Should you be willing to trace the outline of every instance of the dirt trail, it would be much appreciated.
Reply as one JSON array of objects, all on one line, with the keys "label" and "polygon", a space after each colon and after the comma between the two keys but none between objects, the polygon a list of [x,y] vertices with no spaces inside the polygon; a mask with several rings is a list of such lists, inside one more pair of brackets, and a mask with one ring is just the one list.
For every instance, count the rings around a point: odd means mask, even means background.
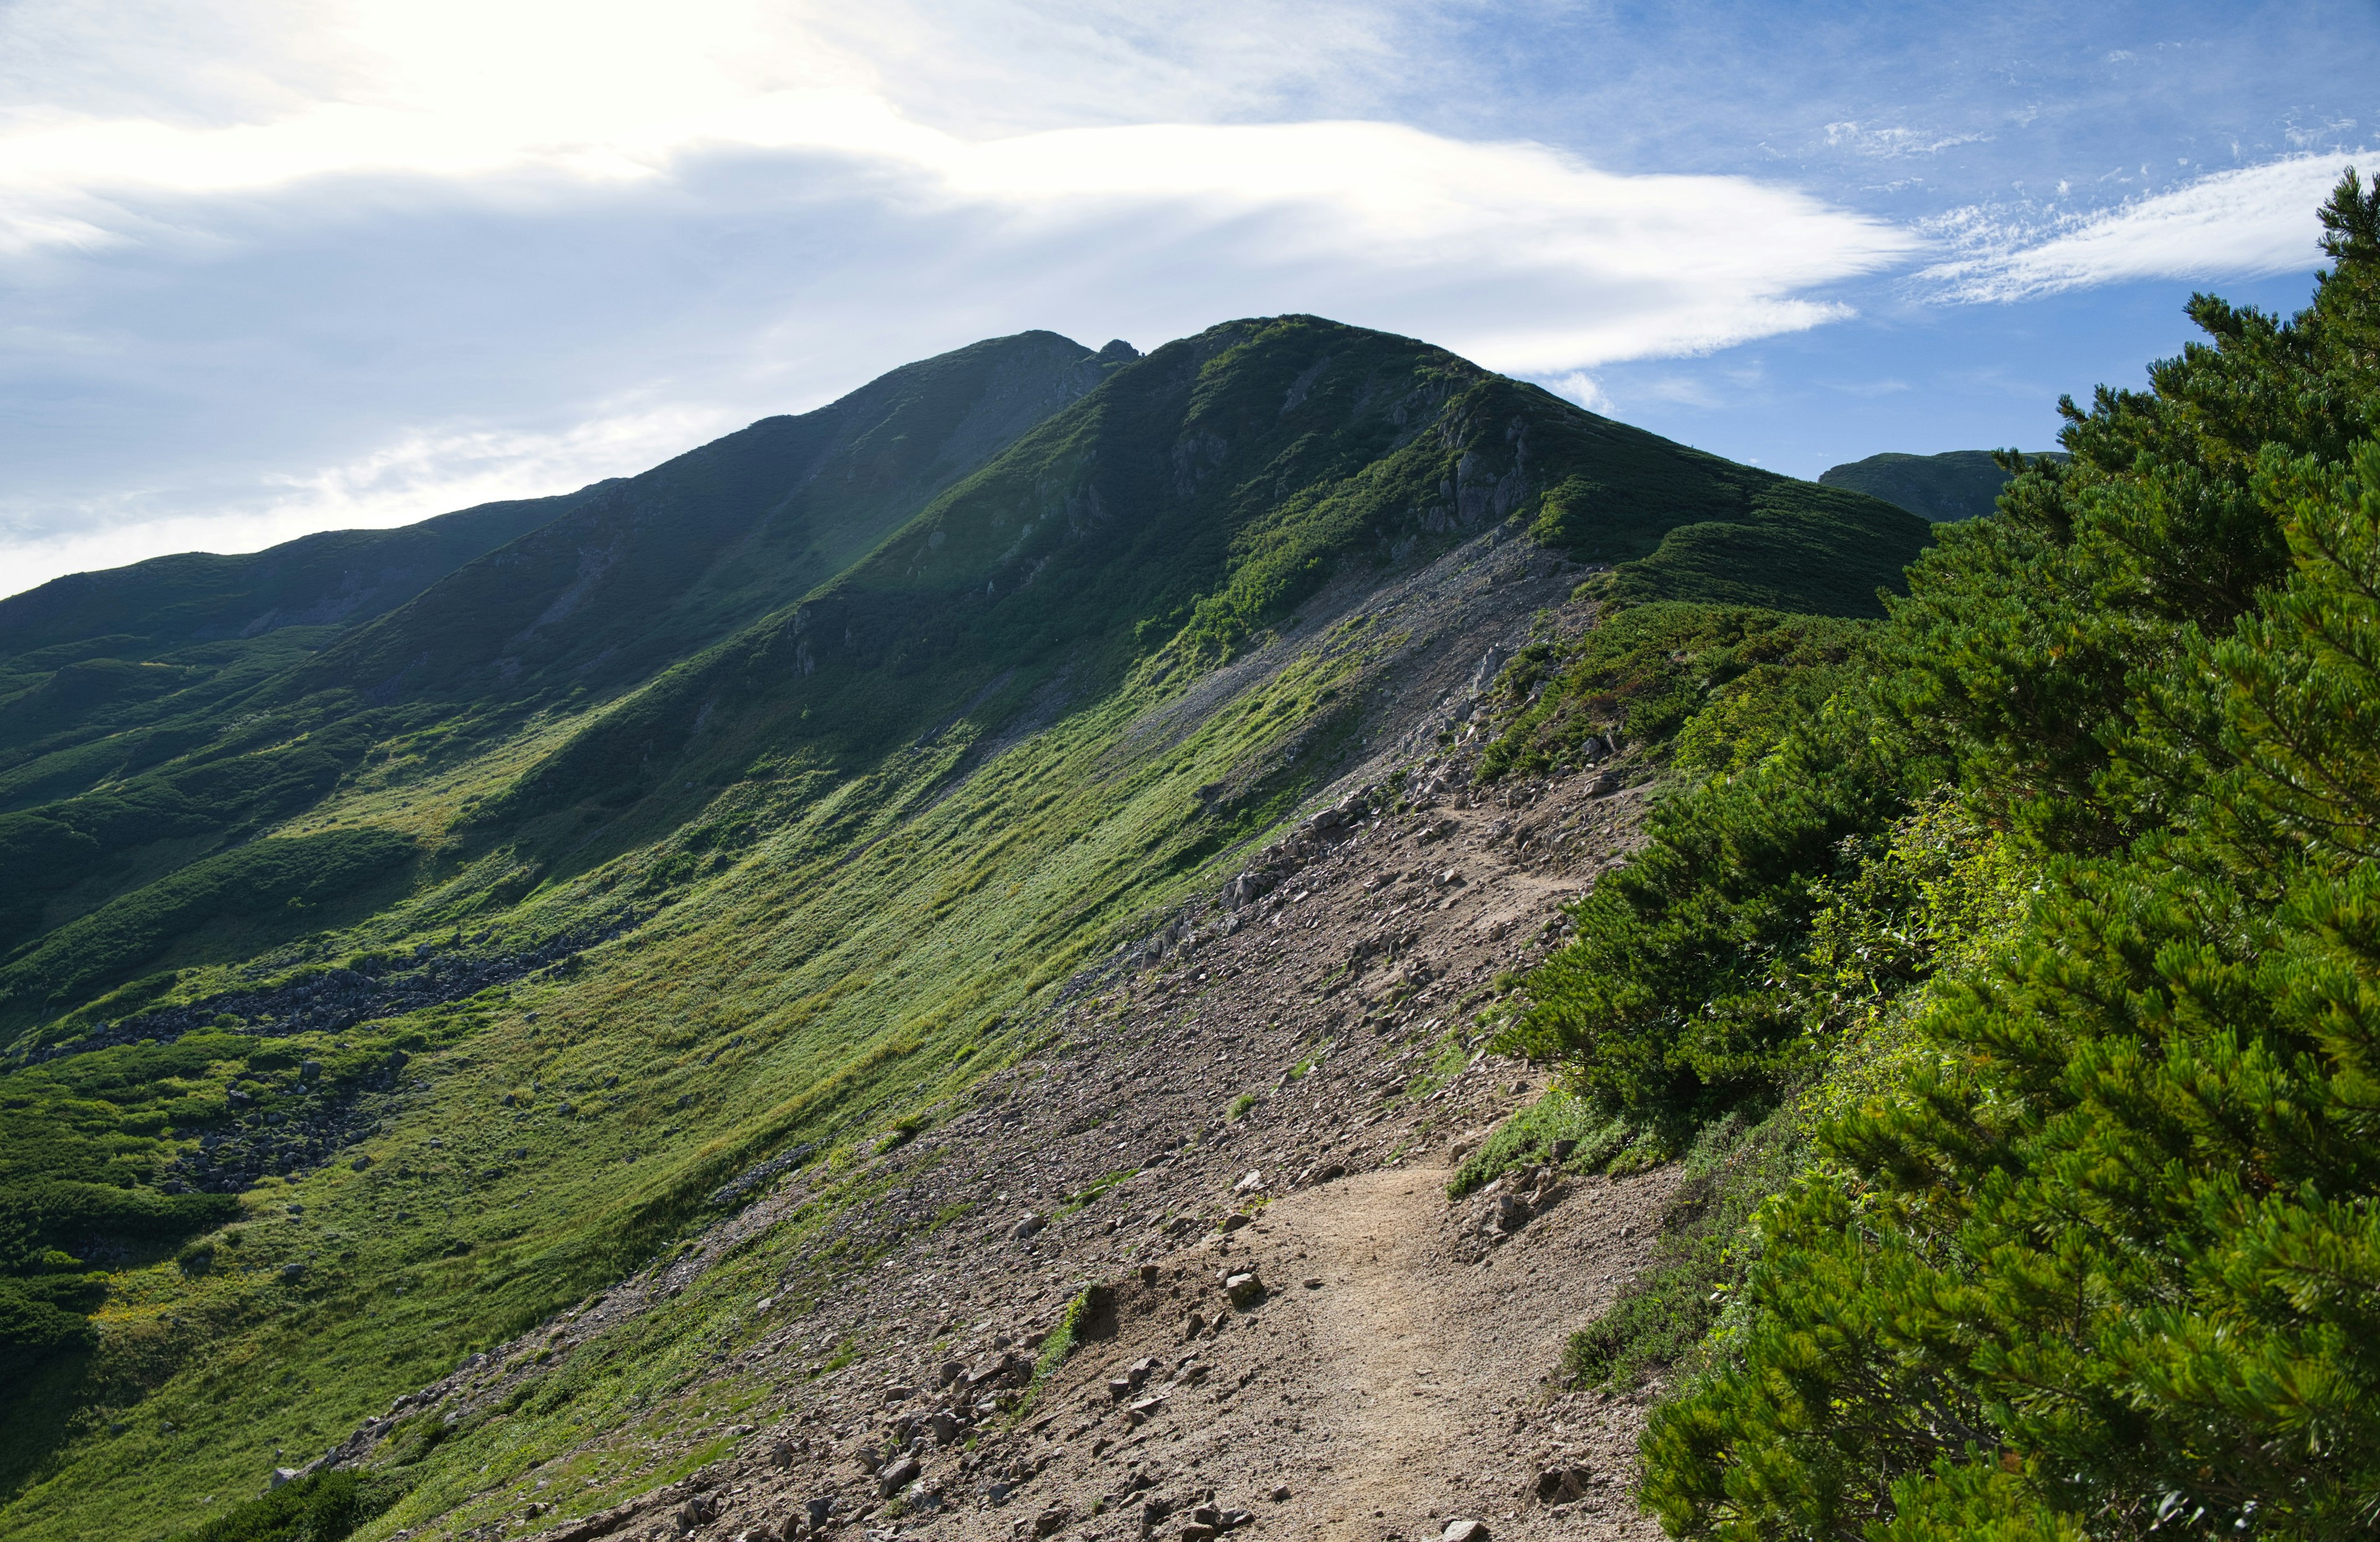
[{"label": "dirt trail", "polygon": [[[1427,1542],[1454,1518],[1483,1519],[1502,1542],[1536,1537],[1653,1538],[1660,1534],[1628,1498],[1640,1406],[1598,1393],[1548,1396],[1541,1378],[1558,1362],[1565,1335],[1609,1300],[1614,1285],[1642,1266],[1675,1179],[1670,1172],[1568,1185],[1528,1225],[1475,1261],[1477,1205],[1448,1206],[1442,1168],[1362,1172],[1283,1197],[1238,1237],[1193,1249],[1182,1266],[1184,1283],[1251,1268],[1267,1282],[1266,1299],[1187,1346],[1171,1301],[1127,1302],[1117,1339],[1079,1356],[1051,1393],[1054,1406],[1081,1408],[1086,1423],[1050,1428],[1044,1514],[1088,1525],[1113,1515],[1130,1536],[1143,1493],[1177,1511],[1205,1497],[1221,1510],[1245,1509],[1261,1535],[1330,1542]],[[1102,1415],[1108,1380],[1150,1360],[1174,1367],[1160,1413],[1121,1440],[1086,1439],[1117,1426]],[[984,1514],[971,1530],[995,1536],[1002,1524]]]}]

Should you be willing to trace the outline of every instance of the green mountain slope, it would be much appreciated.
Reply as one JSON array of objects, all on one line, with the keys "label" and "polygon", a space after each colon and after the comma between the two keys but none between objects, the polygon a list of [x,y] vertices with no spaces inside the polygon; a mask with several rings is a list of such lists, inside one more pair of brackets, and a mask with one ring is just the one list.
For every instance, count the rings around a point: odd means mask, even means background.
[{"label": "green mountain slope", "polygon": [[[1954,451],[1927,455],[1885,453],[1831,467],[1819,476],[1819,483],[1868,494],[1935,522],[1963,520],[1989,514],[2010,478],[1987,451]],[[2046,452],[2050,457],[2063,459],[2063,452]]]},{"label": "green mountain slope", "polygon": [[768,419],[605,490],[569,515],[456,572],[409,604],[332,648],[294,679],[295,689],[348,688],[372,703],[431,697],[461,702],[607,689],[641,679],[825,581],[917,513],[929,499],[1134,356],[1122,343],[1098,354],[1050,333],[1031,333],[985,342],[898,370],[808,415]]},{"label": "green mountain slope", "polygon": [[[1622,594],[1751,597],[1786,610],[1867,614],[1927,539],[1925,523],[1872,499],[1734,466],[1600,418],[1421,343],[1302,316],[1230,322],[1135,359],[1029,334],[912,367],[817,415],[766,422],[592,497],[248,691],[229,724],[0,825],[30,872],[60,874],[0,966],[0,1022],[17,1034],[1,1102],[0,1313],[13,1390],[0,1399],[0,1525],[25,1536],[164,1533],[200,1493],[243,1491],[277,1447],[314,1451],[392,1398],[654,1257],[754,1164],[888,1141],[1026,1047],[1062,985],[1367,751],[1396,658],[1473,644],[1452,589],[1427,624],[1380,599],[1438,560],[1494,547],[1557,598],[1579,576]],[[670,1390],[660,1360],[552,1416],[608,1428]],[[425,1439],[439,1492],[471,1492],[479,1461],[441,1467]]]},{"label": "green mountain slope", "polygon": [[201,710],[281,670],[328,637],[393,609],[456,568],[577,506],[601,489],[600,484],[565,496],[490,504],[393,529],[322,532],[249,554],[181,553],[102,572],[69,575],[0,601],[0,772],[94,739]]},{"label": "green mountain slope", "polygon": [[[71,625],[142,626],[166,651],[66,664],[0,708],[0,793],[18,812],[0,815],[0,846],[18,881],[0,902],[0,959],[181,865],[227,850],[317,801],[408,725],[427,732],[407,748],[451,760],[486,735],[473,717],[496,711],[499,735],[539,697],[585,697],[637,683],[810,586],[913,514],[931,495],[1132,355],[1120,344],[1099,355],[1051,334],[992,340],[900,370],[814,413],[764,421],[642,475],[519,510],[473,511],[360,542],[359,549],[455,554],[463,532],[481,532],[482,552],[403,593],[386,577],[359,626],[326,633],[327,619],[362,589],[337,578],[346,537],[239,559],[172,559],[20,596],[16,637],[44,645],[20,661],[117,645],[117,635],[58,642]],[[63,976],[47,963],[0,975],[0,1021],[30,998],[52,1004],[62,977],[116,983],[172,953],[173,930],[133,929],[152,946],[97,950],[89,932],[61,941],[77,961]],[[377,712],[426,680],[443,691],[447,704]],[[237,622],[251,633],[289,613],[317,621],[246,638],[204,640]],[[53,701],[79,691],[79,729],[57,733]],[[282,930],[314,930],[320,919],[291,911]],[[498,546],[505,520],[535,528]],[[144,913],[190,915],[179,904],[140,906]]]},{"label": "green mountain slope", "polygon": [[1339,573],[1389,569],[1509,519],[1577,559],[1618,565],[1614,586],[1626,594],[1749,600],[1789,609],[1867,613],[1924,544],[1924,526],[1876,502],[1735,466],[1592,415],[1425,345],[1306,317],[1231,323],[1155,351],[938,500],[883,546],[796,605],[681,667],[584,732],[525,779],[493,815],[514,820],[590,800],[613,809],[653,795],[673,807],[759,755],[796,753],[847,768],[963,717],[992,729],[1062,675],[1070,699],[1095,698],[1158,640],[1172,639],[1184,665],[1222,659]]}]

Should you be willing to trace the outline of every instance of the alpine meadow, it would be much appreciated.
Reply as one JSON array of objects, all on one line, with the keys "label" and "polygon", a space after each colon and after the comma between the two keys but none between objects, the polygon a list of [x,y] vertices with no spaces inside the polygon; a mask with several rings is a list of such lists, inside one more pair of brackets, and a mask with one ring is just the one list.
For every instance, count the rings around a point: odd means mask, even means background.
[{"label": "alpine meadow", "polygon": [[1147,352],[1026,331],[905,366],[810,413],[766,419],[638,475],[406,525],[66,576],[0,603],[0,1533],[32,1542],[1210,1542],[1224,1533],[1455,1542],[1669,1536],[1779,1542],[2357,1536],[2380,1517],[2380,193],[2350,171],[2320,211],[2326,267],[2294,317],[2195,297],[2200,343],[2064,415],[2056,452],[1872,456],[1806,481],[1693,450],[1414,339],[1298,313],[1227,322]]}]

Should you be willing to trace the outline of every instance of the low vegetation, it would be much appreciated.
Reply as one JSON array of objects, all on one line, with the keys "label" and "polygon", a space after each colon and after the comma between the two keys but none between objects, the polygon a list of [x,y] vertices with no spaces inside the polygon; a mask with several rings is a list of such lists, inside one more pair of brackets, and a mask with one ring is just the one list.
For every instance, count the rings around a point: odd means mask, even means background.
[{"label": "low vegetation", "polygon": [[[1560,1062],[1576,1095],[1691,1161],[1662,1263],[1574,1342],[1570,1368],[1585,1378],[1671,1378],[1645,1441],[1644,1496],[1674,1536],[1737,1538],[2119,1537],[2151,1533],[2330,1538],[2367,1528],[2380,1475],[2380,1374],[2370,1315],[2380,1283],[2373,1133],[2380,754],[2368,710],[2380,692],[2380,198],[2350,175],[2322,212],[2331,266],[2307,310],[2286,322],[2201,296],[2191,311],[2209,339],[2152,370],[2150,389],[2066,404],[2065,460],[2022,462],[1992,516],[1944,528],[1887,613],[1773,696],[1722,757],[1701,756],[1657,817],[1651,846],[1576,909],[1577,941],[1533,977],[1505,1044]],[[1668,697],[1616,687],[1641,650],[1620,637],[1541,666],[1548,683],[1508,759],[1562,752],[1567,711],[1591,726]]]}]

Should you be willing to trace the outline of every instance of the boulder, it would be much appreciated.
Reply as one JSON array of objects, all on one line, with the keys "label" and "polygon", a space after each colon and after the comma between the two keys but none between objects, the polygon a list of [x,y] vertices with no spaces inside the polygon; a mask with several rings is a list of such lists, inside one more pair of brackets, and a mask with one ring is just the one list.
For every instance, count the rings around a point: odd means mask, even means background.
[{"label": "boulder", "polygon": [[1029,1240],[1047,1226],[1047,1219],[1038,1214],[1028,1213],[1021,1218],[1009,1228],[1007,1234],[1010,1240],[1016,1241]]},{"label": "boulder", "polygon": [[1233,1306],[1244,1309],[1253,1306],[1264,1296],[1264,1288],[1257,1274],[1252,1270],[1229,1275],[1223,1282],[1225,1291]]},{"label": "boulder", "polygon": [[1449,1521],[1441,1534],[1440,1542],[1490,1542],[1490,1531],[1484,1521],[1472,1518],[1456,1518]]},{"label": "boulder", "polygon": [[922,1471],[921,1465],[914,1456],[903,1456],[884,1468],[877,1475],[880,1497],[889,1499],[919,1476]]}]

